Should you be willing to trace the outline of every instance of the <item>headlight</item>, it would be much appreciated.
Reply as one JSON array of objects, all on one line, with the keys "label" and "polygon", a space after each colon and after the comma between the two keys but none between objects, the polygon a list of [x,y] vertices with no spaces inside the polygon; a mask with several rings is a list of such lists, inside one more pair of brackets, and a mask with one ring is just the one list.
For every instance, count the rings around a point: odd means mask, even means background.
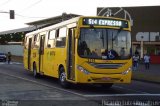
[{"label": "headlight", "polygon": [[126,71],[122,72],[122,75],[124,75],[128,74],[129,71],[131,71],[131,68],[128,68]]},{"label": "headlight", "polygon": [[77,65],[77,69],[85,74],[87,74],[87,75],[91,73],[85,69],[81,66]]}]

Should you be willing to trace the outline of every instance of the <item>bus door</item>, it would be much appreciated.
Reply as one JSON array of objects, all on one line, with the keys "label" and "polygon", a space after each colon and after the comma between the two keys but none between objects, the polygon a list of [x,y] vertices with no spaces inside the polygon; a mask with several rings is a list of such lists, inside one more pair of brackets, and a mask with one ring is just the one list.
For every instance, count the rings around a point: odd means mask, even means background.
[{"label": "bus door", "polygon": [[67,78],[70,80],[75,80],[75,64],[74,66],[75,58],[75,39],[74,35],[75,33],[74,28],[69,28],[68,41],[68,46],[67,50],[68,48],[67,53]]},{"label": "bus door", "polygon": [[43,62],[44,50],[45,36],[46,35],[40,35],[40,42],[39,55],[39,72],[42,73],[43,73]]},{"label": "bus door", "polygon": [[31,57],[31,50],[32,38],[29,38],[28,49],[28,60],[27,58],[28,62],[28,70],[30,70],[31,66],[30,68],[31,63],[30,65]]}]

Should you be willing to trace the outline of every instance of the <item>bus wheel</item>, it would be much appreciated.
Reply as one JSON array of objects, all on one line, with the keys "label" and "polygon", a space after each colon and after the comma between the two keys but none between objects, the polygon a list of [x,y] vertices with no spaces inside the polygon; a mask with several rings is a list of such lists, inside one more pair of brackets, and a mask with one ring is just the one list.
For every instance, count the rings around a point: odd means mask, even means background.
[{"label": "bus wheel", "polygon": [[112,87],[113,83],[109,83],[105,84],[101,84],[102,89],[103,88],[107,88],[107,89]]},{"label": "bus wheel", "polygon": [[33,75],[35,78],[39,77],[39,73],[38,75],[36,65],[34,62],[33,67]]},{"label": "bus wheel", "polygon": [[59,82],[62,87],[64,88],[68,88],[69,86],[69,84],[66,80],[66,74],[63,67],[61,68],[60,69],[59,78]]}]

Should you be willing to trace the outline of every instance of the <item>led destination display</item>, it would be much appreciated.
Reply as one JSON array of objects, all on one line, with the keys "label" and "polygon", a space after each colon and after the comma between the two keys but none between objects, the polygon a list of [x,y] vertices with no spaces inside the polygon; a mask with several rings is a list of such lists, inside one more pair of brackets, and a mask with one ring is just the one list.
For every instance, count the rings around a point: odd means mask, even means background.
[{"label": "led destination display", "polygon": [[113,19],[115,20],[111,19],[99,18],[84,18],[83,21],[83,25],[90,25],[103,26],[108,26],[119,27],[128,28],[128,22],[127,21],[119,20]]}]

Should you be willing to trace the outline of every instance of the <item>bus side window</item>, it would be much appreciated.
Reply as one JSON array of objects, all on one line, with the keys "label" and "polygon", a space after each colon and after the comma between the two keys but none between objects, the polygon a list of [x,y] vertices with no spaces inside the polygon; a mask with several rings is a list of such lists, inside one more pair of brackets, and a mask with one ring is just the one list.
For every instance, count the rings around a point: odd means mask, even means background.
[{"label": "bus side window", "polygon": [[60,28],[58,33],[57,34],[56,43],[56,47],[65,47],[66,41],[67,28],[65,27],[61,28]]},{"label": "bus side window", "polygon": [[33,43],[33,48],[38,48],[39,46],[39,37],[37,33],[35,36],[34,34]]},{"label": "bus side window", "polygon": [[49,48],[54,48],[55,46],[55,40],[56,30],[52,30],[50,31],[49,32],[47,46]]}]

